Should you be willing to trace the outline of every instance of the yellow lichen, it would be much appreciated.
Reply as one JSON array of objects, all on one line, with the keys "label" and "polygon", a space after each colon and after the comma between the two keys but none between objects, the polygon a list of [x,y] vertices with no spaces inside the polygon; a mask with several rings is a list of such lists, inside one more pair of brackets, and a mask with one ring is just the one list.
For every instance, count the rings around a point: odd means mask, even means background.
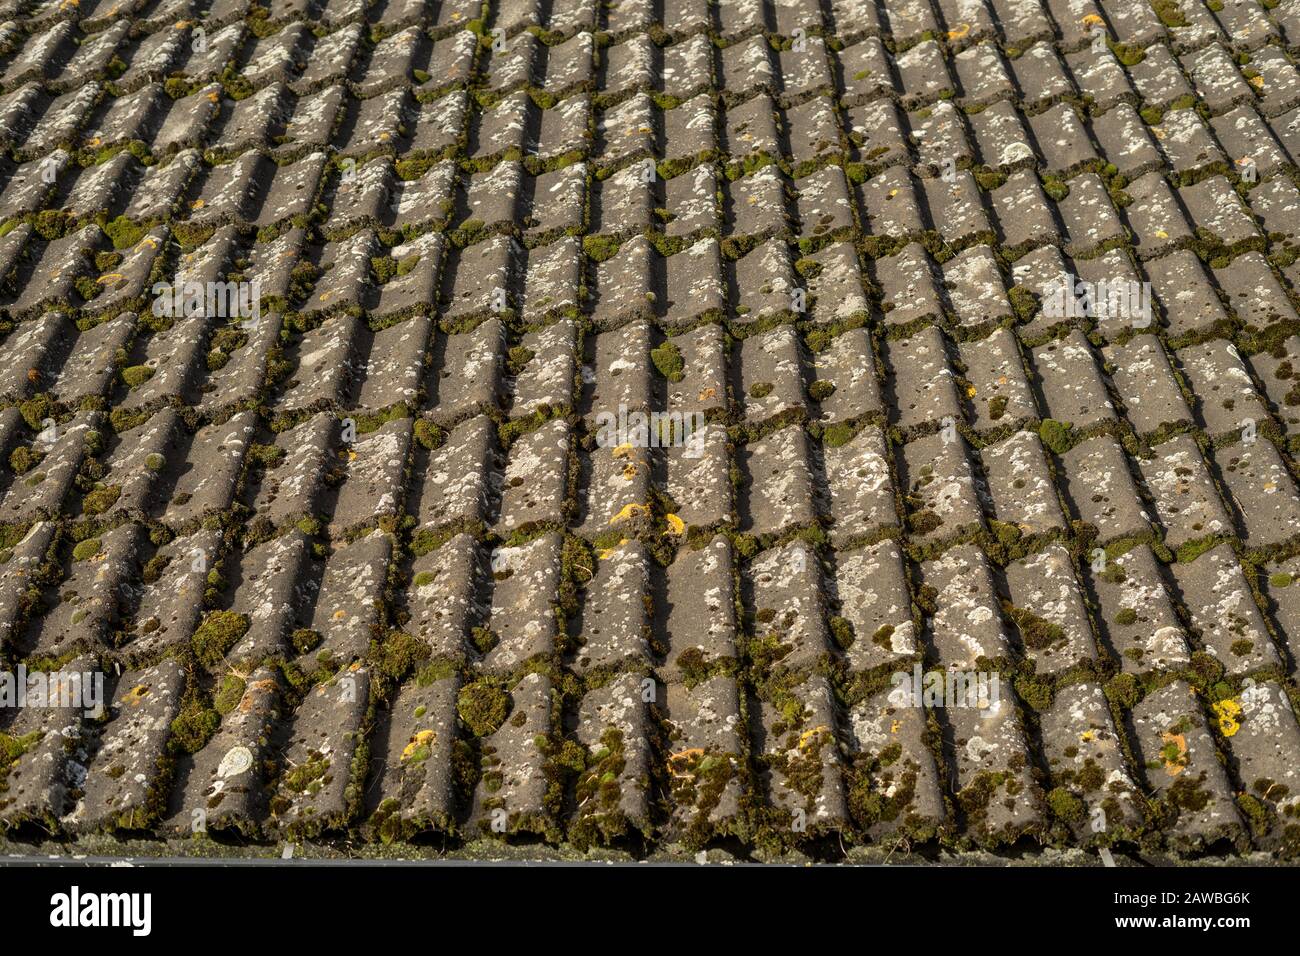
[{"label": "yellow lichen", "polygon": [[1176,776],[1184,770],[1187,765],[1187,747],[1185,735],[1163,732],[1162,739],[1166,745],[1160,752],[1166,773],[1171,776]]},{"label": "yellow lichen", "polygon": [[421,730],[411,737],[410,740],[404,749],[401,756],[401,761],[405,762],[411,758],[421,747],[434,740],[436,736],[435,732],[431,730]]},{"label": "yellow lichen", "polygon": [[1242,710],[1241,706],[1233,699],[1224,699],[1214,704],[1212,708],[1218,720],[1220,732],[1226,737],[1230,737],[1236,734],[1240,728],[1240,718]]},{"label": "yellow lichen", "polygon": [[614,524],[641,515],[649,514],[649,510],[647,506],[639,503],[629,503],[622,508],[615,516],[610,519],[609,524]]},{"label": "yellow lichen", "polygon": [[801,750],[806,750],[808,746],[814,742],[819,735],[830,732],[830,728],[826,725],[819,725],[811,729],[803,732],[800,736],[798,747]]},{"label": "yellow lichen", "polygon": [[625,537],[620,539],[618,543],[614,546],[601,549],[597,552],[598,559],[602,560],[606,560],[619,548],[629,540]]},{"label": "yellow lichen", "polygon": [[670,755],[668,759],[668,770],[675,776],[694,776],[688,769],[695,759],[704,756],[704,749],[696,747],[676,752]]}]

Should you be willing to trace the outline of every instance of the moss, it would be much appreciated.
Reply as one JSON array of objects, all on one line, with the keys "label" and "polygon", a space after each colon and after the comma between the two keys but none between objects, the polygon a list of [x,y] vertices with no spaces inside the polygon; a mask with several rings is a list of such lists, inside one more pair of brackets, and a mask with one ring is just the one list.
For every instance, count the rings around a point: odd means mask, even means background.
[{"label": "moss", "polygon": [[1025,646],[1032,649],[1043,649],[1064,640],[1066,636],[1063,630],[1056,624],[1036,614],[1029,609],[1015,606],[1008,602],[1003,602],[1004,610],[1020,631]]},{"label": "moss", "polygon": [[22,474],[26,472],[40,461],[42,456],[26,446],[18,446],[11,453],[9,457],[10,468],[17,474]]},{"label": "moss", "polygon": [[42,238],[52,242],[62,236],[69,220],[68,214],[58,210],[46,210],[37,214],[32,220],[32,226],[35,232]]},{"label": "moss", "polygon": [[147,233],[147,227],[135,223],[124,215],[120,215],[103,226],[103,230],[113,244],[114,248],[120,250],[134,247]]},{"label": "moss", "polygon": [[619,250],[621,244],[618,240],[611,237],[600,235],[590,235],[583,238],[583,250],[588,257],[597,262],[604,262],[616,255]]},{"label": "moss", "polygon": [[1210,550],[1218,544],[1219,538],[1212,536],[1194,541],[1186,542],[1179,547],[1175,554],[1177,562],[1182,563],[1191,562],[1204,553]]},{"label": "moss", "polygon": [[841,616],[832,616],[829,621],[831,632],[836,643],[841,649],[848,650],[855,641],[855,633],[851,622]]},{"label": "moss", "polygon": [[378,430],[387,423],[408,417],[411,413],[406,403],[400,402],[381,412],[373,414],[360,414],[355,417],[356,429],[359,434],[369,434]]},{"label": "moss", "polygon": [[1224,673],[1224,665],[1213,655],[1203,651],[1197,651],[1192,654],[1188,681],[1196,688],[1203,691],[1212,688],[1221,681]]},{"label": "moss", "polygon": [[416,158],[399,160],[395,165],[395,170],[399,180],[410,181],[419,179],[439,161],[434,157]]},{"label": "moss", "polygon": [[155,554],[145,565],[142,572],[142,579],[145,584],[152,584],[158,581],[170,563],[170,557],[162,554]]},{"label": "moss", "polygon": [[1268,811],[1263,803],[1252,795],[1242,794],[1237,797],[1237,804],[1249,822],[1254,833],[1258,836],[1263,836],[1271,829],[1273,822]]},{"label": "moss", "polygon": [[96,515],[105,513],[115,504],[120,496],[121,490],[120,486],[110,485],[106,486],[98,486],[83,496],[83,512],[88,515]]},{"label": "moss", "polygon": [[395,682],[400,681],[420,663],[429,659],[433,655],[428,645],[409,634],[399,630],[390,631],[382,646],[378,668],[381,674]]},{"label": "moss", "polygon": [[44,422],[51,414],[53,407],[53,403],[47,395],[42,394],[34,396],[20,404],[19,409],[21,415],[26,423],[30,428],[39,430]]},{"label": "moss", "polygon": [[441,532],[426,528],[418,530],[412,537],[410,548],[413,557],[421,557],[431,552],[451,538],[450,533],[445,530]]},{"label": "moss", "polygon": [[852,426],[846,423],[840,422],[826,427],[822,433],[822,443],[828,447],[839,447],[851,441],[856,433]]},{"label": "moss", "polygon": [[152,367],[144,364],[123,368],[120,373],[121,378],[128,388],[133,389],[143,384],[153,377],[156,370]]},{"label": "moss", "polygon": [[416,419],[413,428],[413,434],[416,441],[425,449],[432,450],[440,446],[445,439],[444,433],[437,426],[425,419]]},{"label": "moss", "polygon": [[1139,703],[1143,695],[1143,689],[1137,678],[1131,674],[1125,673],[1117,675],[1105,684],[1103,689],[1108,700],[1126,709],[1130,709]]},{"label": "moss", "polygon": [[507,366],[510,374],[518,376],[535,357],[535,352],[529,348],[521,345],[513,347],[509,350]]},{"label": "moss", "polygon": [[244,694],[246,687],[246,682],[239,676],[231,674],[223,677],[214,700],[214,706],[217,712],[222,715],[228,714],[238,706]]},{"label": "moss", "polygon": [[174,100],[180,100],[198,92],[200,85],[195,81],[188,81],[179,77],[169,77],[162,85],[162,91]]},{"label": "moss", "polygon": [[150,453],[145,457],[144,462],[145,467],[151,471],[157,472],[162,470],[166,462],[164,456],[158,453]]},{"label": "moss", "polygon": [[1271,587],[1276,588],[1286,588],[1292,583],[1293,579],[1289,573],[1281,572],[1276,572],[1271,574],[1268,580]]},{"label": "moss", "polygon": [[189,706],[184,707],[179,715],[172,721],[170,727],[169,748],[191,754],[199,752],[214,735],[220,724],[220,714],[214,709],[193,701]]},{"label": "moss", "polygon": [[1150,0],[1150,5],[1163,24],[1168,27],[1188,27],[1188,22],[1181,8],[1179,0]]},{"label": "moss", "polygon": [[650,356],[655,367],[664,378],[670,382],[680,382],[684,377],[684,362],[680,350],[676,344],[670,340],[651,350]]},{"label": "moss", "polygon": [[1042,177],[1042,182],[1044,190],[1050,198],[1059,203],[1069,196],[1069,186],[1062,180],[1056,176],[1049,174]]},{"label": "moss", "polygon": [[765,398],[773,391],[774,387],[772,383],[768,382],[758,382],[749,388],[749,395],[754,398],[759,399]]},{"label": "moss", "polygon": [[989,403],[988,408],[990,419],[994,421],[998,421],[1004,416],[1008,402],[1008,397],[1001,395],[997,395],[992,398]]},{"label": "moss", "polygon": [[1056,787],[1048,795],[1048,803],[1055,817],[1065,823],[1071,825],[1076,825],[1082,822],[1086,815],[1086,808],[1082,800],[1064,787]]},{"label": "moss", "polygon": [[306,628],[298,628],[293,631],[290,638],[292,646],[301,654],[307,654],[321,644],[323,637],[318,631]]},{"label": "moss", "polygon": [[489,736],[497,730],[508,716],[510,708],[510,697],[504,690],[489,681],[483,680],[467,685],[461,689],[457,701],[457,710],[460,717],[474,734],[479,737]]},{"label": "moss", "polygon": [[993,191],[1005,184],[1007,177],[1005,173],[987,166],[980,166],[972,169],[972,173],[980,188],[986,191]]},{"label": "moss", "polygon": [[1037,307],[1038,299],[1032,291],[1021,286],[1013,286],[1008,293],[1008,299],[1018,320],[1023,322],[1028,320],[1034,313]]},{"label": "moss", "polygon": [[458,669],[454,662],[444,659],[439,659],[431,662],[420,669],[415,676],[415,683],[421,687],[426,687],[441,680],[445,680],[457,675]]},{"label": "moss", "polygon": [[72,554],[73,560],[77,562],[88,560],[92,558],[100,552],[102,543],[99,538],[92,537],[78,542],[74,548]]},{"label": "moss", "polygon": [[498,636],[491,628],[484,626],[477,626],[470,629],[470,642],[480,653],[485,654],[492,650],[499,642]]},{"label": "moss", "polygon": [[318,781],[322,780],[328,772],[332,762],[321,752],[314,750],[309,752],[307,760],[292,769],[283,777],[282,784],[285,790],[296,793],[314,792],[319,789]]},{"label": "moss", "polygon": [[1137,614],[1135,610],[1131,608],[1122,608],[1116,615],[1116,623],[1121,626],[1130,626],[1137,622]]},{"label": "moss", "polygon": [[912,533],[919,535],[926,535],[938,529],[943,523],[942,517],[927,508],[907,516],[907,524]]},{"label": "moss", "polygon": [[628,828],[627,819],[619,810],[622,795],[618,780],[625,768],[625,750],[622,732],[616,727],[610,726],[601,735],[600,746],[584,757],[576,786],[576,802],[580,809],[579,823],[575,830],[575,844],[581,848],[598,836],[607,843],[624,834]]},{"label": "moss", "polygon": [[1048,418],[1042,421],[1039,430],[1040,437],[1046,447],[1059,455],[1063,454],[1071,448],[1072,427],[1071,423]]},{"label": "moss", "polygon": [[192,646],[199,661],[210,667],[216,666],[249,628],[249,621],[246,616],[237,612],[225,610],[211,611],[192,637]]},{"label": "moss", "polygon": [[248,458],[251,467],[269,469],[277,467],[283,460],[287,453],[285,449],[273,444],[254,443],[249,447]]},{"label": "moss", "polygon": [[1115,56],[1124,66],[1129,67],[1135,66],[1145,60],[1146,50],[1134,44],[1125,43],[1112,40],[1108,40],[1108,45]]},{"label": "moss", "polygon": [[407,274],[415,268],[419,261],[419,255],[413,255],[399,261],[387,256],[371,258],[372,270],[378,283],[382,285]]},{"label": "moss", "polygon": [[834,337],[829,330],[822,329],[811,330],[807,335],[806,340],[808,347],[812,352],[817,353],[825,351],[834,342]]},{"label": "moss", "polygon": [[82,299],[88,302],[96,297],[99,292],[99,285],[96,280],[88,276],[80,276],[74,280],[74,287]]},{"label": "moss", "polygon": [[693,688],[709,678],[714,672],[704,651],[697,646],[683,651],[676,657],[676,663],[682,674],[684,682],[688,689]]},{"label": "moss", "polygon": [[825,380],[817,380],[809,386],[809,394],[812,399],[819,402],[823,401],[830,397],[835,391],[836,387],[833,382]]}]

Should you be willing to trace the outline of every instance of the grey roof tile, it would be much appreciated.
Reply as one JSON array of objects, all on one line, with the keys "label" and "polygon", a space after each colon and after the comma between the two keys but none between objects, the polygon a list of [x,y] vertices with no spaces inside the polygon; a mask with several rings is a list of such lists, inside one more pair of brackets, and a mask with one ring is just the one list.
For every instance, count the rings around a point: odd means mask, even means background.
[{"label": "grey roof tile", "polygon": [[1138,495],[1127,456],[1117,440],[1104,434],[1084,441],[1064,453],[1060,460],[1063,495],[1079,520],[1097,530],[1098,542],[1103,546],[1125,538],[1140,537],[1150,532],[1149,518]]}]

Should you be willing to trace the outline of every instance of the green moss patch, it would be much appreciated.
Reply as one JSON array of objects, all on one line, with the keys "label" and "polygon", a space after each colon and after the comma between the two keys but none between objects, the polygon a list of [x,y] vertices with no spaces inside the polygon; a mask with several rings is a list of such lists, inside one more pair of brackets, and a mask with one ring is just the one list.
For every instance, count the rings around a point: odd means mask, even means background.
[{"label": "green moss patch", "polygon": [[152,378],[155,373],[155,369],[147,365],[137,365],[124,368],[119,372],[123,382],[131,389],[137,388]]},{"label": "green moss patch", "polygon": [[510,711],[510,697],[504,690],[492,683],[485,681],[477,681],[462,688],[458,696],[457,709],[459,716],[476,736],[485,737],[495,732],[505,720]]},{"label": "green moss patch", "polygon": [[1039,435],[1045,446],[1058,455],[1064,454],[1072,445],[1072,424],[1049,418],[1043,420],[1039,429]]},{"label": "green moss patch", "polygon": [[590,235],[583,238],[583,250],[588,257],[597,262],[604,262],[616,255],[621,245],[619,241],[611,237],[596,235]]},{"label": "green moss patch", "polygon": [[88,538],[78,543],[74,548],[72,554],[73,560],[77,562],[88,560],[92,558],[100,552],[102,544],[100,538]]},{"label": "green moss patch", "polygon": [[809,394],[812,399],[819,402],[823,401],[830,397],[836,390],[834,383],[826,380],[819,380],[812,383],[809,387]]},{"label": "green moss patch", "polygon": [[676,344],[670,340],[651,350],[651,359],[655,367],[664,378],[670,382],[680,382],[684,377],[684,361],[680,350]]},{"label": "green moss patch", "polygon": [[98,486],[84,496],[83,501],[83,512],[88,515],[98,515],[107,512],[117,501],[121,493],[121,486],[109,485],[107,486]]},{"label": "green moss patch", "polygon": [[233,611],[220,610],[209,613],[192,638],[192,646],[198,660],[211,668],[221,662],[225,655],[248,630],[250,620],[244,615]]},{"label": "green moss patch", "polygon": [[113,244],[114,248],[120,250],[130,248],[138,244],[148,231],[147,227],[133,222],[124,215],[120,215],[103,226],[104,231]]}]

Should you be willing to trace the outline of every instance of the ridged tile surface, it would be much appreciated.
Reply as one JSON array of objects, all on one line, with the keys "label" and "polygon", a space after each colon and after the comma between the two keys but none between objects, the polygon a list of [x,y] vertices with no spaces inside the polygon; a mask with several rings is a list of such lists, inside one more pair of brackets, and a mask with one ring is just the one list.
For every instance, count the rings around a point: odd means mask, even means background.
[{"label": "ridged tile surface", "polygon": [[[1300,0],[644,0],[446,0],[0,0],[0,663],[105,674],[104,714],[0,710],[0,827],[11,846],[46,846],[92,834],[176,844],[203,828],[227,841],[463,845],[479,839],[687,855],[715,846],[766,860],[789,850],[835,860],[851,849],[1098,847],[1186,855],[1300,854],[1300,492]],[[892,679],[916,667],[997,674],[1002,698],[987,709],[901,706]],[[260,318],[156,315],[158,284],[257,282]],[[1150,283],[1151,316],[1052,308],[1051,289],[1064,273],[1092,283]],[[600,437],[620,412],[700,415],[696,447]]]}]

